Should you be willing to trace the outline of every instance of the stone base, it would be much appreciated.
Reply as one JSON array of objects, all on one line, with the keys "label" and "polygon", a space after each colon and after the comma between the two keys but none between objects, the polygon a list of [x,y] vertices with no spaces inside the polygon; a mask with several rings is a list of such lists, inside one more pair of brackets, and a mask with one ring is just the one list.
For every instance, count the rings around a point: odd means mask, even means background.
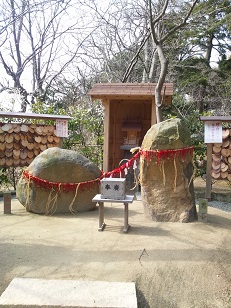
[{"label": "stone base", "polygon": [[90,307],[137,308],[137,303],[135,285],[134,283],[126,282],[114,282],[92,281],[60,280],[49,280],[25,278],[14,278],[0,297],[0,306],[14,307],[52,307],[56,306],[61,307]]}]

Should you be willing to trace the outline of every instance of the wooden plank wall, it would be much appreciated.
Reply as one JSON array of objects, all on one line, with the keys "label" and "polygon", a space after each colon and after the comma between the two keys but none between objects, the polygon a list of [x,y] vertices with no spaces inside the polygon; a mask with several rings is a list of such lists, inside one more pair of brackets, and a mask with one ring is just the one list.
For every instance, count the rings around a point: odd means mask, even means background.
[{"label": "wooden plank wall", "polygon": [[108,165],[109,171],[113,170],[118,167],[120,162],[124,157],[124,150],[119,149],[122,144],[123,146],[123,140],[124,132],[122,132],[122,127],[123,123],[127,120],[136,120],[142,122],[142,127],[140,143],[139,145],[141,145],[143,138],[147,131],[151,126],[151,101],[149,100],[136,101],[136,102],[129,100],[112,100],[110,103],[110,109],[109,132],[109,138]]}]

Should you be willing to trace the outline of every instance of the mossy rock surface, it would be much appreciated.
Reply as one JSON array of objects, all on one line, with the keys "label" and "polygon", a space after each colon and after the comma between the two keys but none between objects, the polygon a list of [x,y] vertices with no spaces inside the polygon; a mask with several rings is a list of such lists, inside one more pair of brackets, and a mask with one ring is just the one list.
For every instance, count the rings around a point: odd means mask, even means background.
[{"label": "mossy rock surface", "polygon": [[[16,192],[18,199],[27,209],[29,211],[42,214],[65,213],[73,210],[76,212],[81,212],[95,209],[95,203],[92,203],[92,199],[99,191],[99,185],[95,185],[94,187],[88,187],[83,190],[79,188],[77,192],[72,190],[68,192],[66,192],[61,189],[58,193],[50,190],[41,188],[32,180],[31,180],[28,186],[28,180],[22,176],[18,182]],[[44,180],[57,183],[78,183],[90,181],[99,178],[102,173],[98,167],[85,157],[77,152],[54,147],[46,150],[36,157],[26,170],[32,175]],[[72,204],[71,208],[68,207]]]},{"label": "mossy rock surface", "polygon": [[169,119],[154,125],[148,130],[143,140],[142,144],[142,148],[150,150],[151,149],[158,149],[162,150],[167,149],[175,149],[192,146],[192,144],[190,136],[190,132],[184,121],[177,118]]},{"label": "mossy rock surface", "polygon": [[[194,191],[192,178],[193,174],[192,154],[185,157],[179,156],[163,159],[160,163],[156,158],[152,158],[149,162],[145,159],[141,159],[140,168],[142,199],[146,216],[155,221],[188,222],[193,221],[197,219]],[[152,126],[147,133],[144,138],[142,145],[142,150],[164,150],[188,148],[191,144],[190,133],[184,122],[177,118],[167,120]]]}]

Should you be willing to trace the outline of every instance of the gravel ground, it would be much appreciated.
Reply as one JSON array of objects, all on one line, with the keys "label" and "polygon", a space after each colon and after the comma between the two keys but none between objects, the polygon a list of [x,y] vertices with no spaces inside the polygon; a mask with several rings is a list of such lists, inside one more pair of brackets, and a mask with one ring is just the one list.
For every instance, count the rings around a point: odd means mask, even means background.
[{"label": "gravel ground", "polygon": [[[227,183],[228,182],[219,180],[214,183],[212,187],[212,191],[219,195],[219,194],[222,195],[222,194],[226,195],[229,193],[231,193],[231,186],[227,185]],[[215,208],[226,212],[231,212],[231,196],[229,202],[224,202],[215,200],[213,201],[209,201],[208,203],[209,207]],[[194,180],[194,185],[195,191],[205,191],[205,187],[206,183],[201,177],[199,177]],[[198,204],[198,200],[196,200],[196,204]]]},{"label": "gravel ground", "polygon": [[123,207],[119,204],[105,203],[105,221],[107,225],[104,232],[98,232],[98,210],[84,213],[47,216],[26,212],[24,207],[20,204],[16,198],[12,198],[12,215],[3,215],[3,199],[0,200],[0,296],[14,277],[28,278],[84,280],[88,281],[135,282],[137,291],[138,308],[231,308],[231,233],[231,213],[217,208],[209,207],[208,223],[197,222],[186,224],[179,223],[155,222],[148,220],[144,217],[142,203],[136,200],[129,208],[129,221],[131,228],[127,234],[122,233],[123,223]]},{"label": "gravel ground", "polygon": [[226,202],[214,201],[210,201],[209,204],[210,207],[216,208],[222,210],[222,211],[231,212],[231,202]]}]

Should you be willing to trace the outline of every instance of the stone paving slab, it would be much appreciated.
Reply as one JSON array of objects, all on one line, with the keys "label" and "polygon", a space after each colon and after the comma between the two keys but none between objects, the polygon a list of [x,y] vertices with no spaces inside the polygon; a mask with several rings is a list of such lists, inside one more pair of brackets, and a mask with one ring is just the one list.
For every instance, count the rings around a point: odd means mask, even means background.
[{"label": "stone paving slab", "polygon": [[116,282],[94,281],[61,280],[50,280],[27,278],[14,278],[6,289],[2,294],[0,298],[0,305],[9,307],[26,307],[30,306],[37,307],[75,307],[120,308],[137,308],[137,303],[135,285],[133,282]]}]

